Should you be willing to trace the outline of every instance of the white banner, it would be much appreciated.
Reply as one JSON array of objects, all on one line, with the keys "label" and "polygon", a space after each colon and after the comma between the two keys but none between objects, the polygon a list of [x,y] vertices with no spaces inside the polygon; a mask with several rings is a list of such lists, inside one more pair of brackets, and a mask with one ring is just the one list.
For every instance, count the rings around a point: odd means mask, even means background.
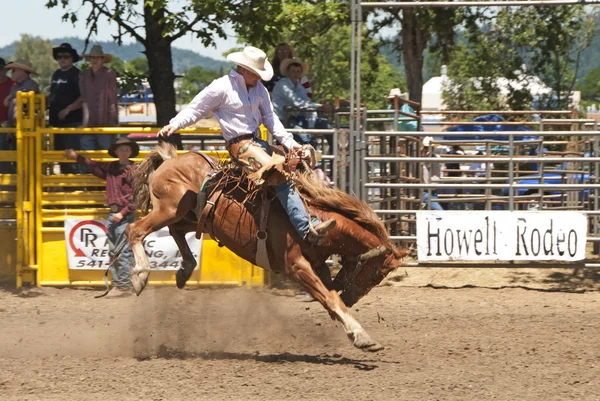
[{"label": "white banner", "polygon": [[[103,270],[108,267],[109,259],[108,241],[106,236],[108,220],[86,220],[66,219],[64,227],[69,269],[88,270]],[[167,226],[159,231],[149,234],[144,240],[144,247],[152,270],[178,270],[182,264],[182,258],[175,242],[170,235]],[[201,253],[202,241],[195,238],[195,233],[189,233],[185,236],[189,246],[197,262]]]},{"label": "white banner", "polygon": [[418,259],[424,261],[475,260],[551,260],[576,261],[584,259],[587,236],[587,220],[584,214],[566,211],[548,212],[474,211],[463,212],[442,211],[418,211],[417,216],[417,237]]}]

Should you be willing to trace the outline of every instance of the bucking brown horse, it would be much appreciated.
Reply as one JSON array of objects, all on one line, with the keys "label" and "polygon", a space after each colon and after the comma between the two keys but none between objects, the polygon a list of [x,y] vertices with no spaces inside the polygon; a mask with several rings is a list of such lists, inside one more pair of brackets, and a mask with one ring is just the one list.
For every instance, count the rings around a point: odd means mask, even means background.
[{"label": "bucking brown horse", "polygon": [[[262,202],[272,202],[267,216],[267,249],[269,265],[297,282],[327,310],[332,318],[340,321],[347,335],[356,347],[364,350],[375,351],[382,349],[350,314],[347,307],[354,304],[395,269],[401,266],[402,259],[410,252],[392,244],[383,225],[368,205],[338,190],[327,188],[312,174],[297,174],[295,184],[306,204],[309,213],[324,221],[333,217],[337,224],[316,246],[299,237],[278,200],[272,201],[273,197],[250,196],[241,180],[232,180],[221,187],[220,195],[210,202],[212,209],[203,226],[203,231],[247,261],[256,264],[257,242]],[[152,208],[149,214],[128,226],[126,233],[137,263],[131,270],[131,280],[138,296],[147,283],[150,269],[142,241],[150,233],[167,226],[181,252],[183,260],[182,268],[177,272],[177,284],[181,289],[197,264],[185,238],[186,233],[196,231],[201,210],[196,210],[198,194],[206,177],[214,175],[218,161],[193,151],[177,156],[175,148],[168,144],[160,144],[139,164],[134,177],[134,196],[139,208],[147,210],[151,204]],[[326,261],[333,253],[341,256],[342,268],[332,281]]]}]

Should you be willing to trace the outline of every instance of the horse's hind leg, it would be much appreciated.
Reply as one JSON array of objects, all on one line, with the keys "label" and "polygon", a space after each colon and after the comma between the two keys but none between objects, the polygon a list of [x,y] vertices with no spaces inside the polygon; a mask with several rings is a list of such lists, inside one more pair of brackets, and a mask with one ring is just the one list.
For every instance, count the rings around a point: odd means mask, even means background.
[{"label": "horse's hind leg", "polygon": [[310,264],[302,255],[289,260],[290,269],[287,273],[306,289],[329,313],[331,317],[340,321],[347,335],[352,342],[354,346],[362,350],[375,352],[384,348],[383,346],[375,342],[355,319],[351,316],[343,302],[335,290],[328,290],[327,288],[312,269]]},{"label": "horse's hind leg", "polygon": [[186,220],[181,220],[169,226],[169,231],[179,249],[183,259],[181,268],[176,272],[176,279],[177,287],[181,289],[185,286],[185,284],[192,274],[195,267],[196,267],[197,263],[193,253],[190,249],[185,237],[186,232],[196,231],[196,225]]}]

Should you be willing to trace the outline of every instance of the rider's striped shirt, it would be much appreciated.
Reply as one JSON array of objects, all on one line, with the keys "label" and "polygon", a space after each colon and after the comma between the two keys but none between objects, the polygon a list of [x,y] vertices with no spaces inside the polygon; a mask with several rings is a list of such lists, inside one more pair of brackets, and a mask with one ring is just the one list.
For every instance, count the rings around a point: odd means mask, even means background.
[{"label": "rider's striped shirt", "polygon": [[219,123],[225,140],[229,141],[239,136],[257,132],[261,123],[270,131],[277,140],[289,149],[297,145],[291,134],[287,132],[275,114],[267,90],[260,81],[255,87],[247,88],[243,76],[233,70],[229,74],[214,81],[197,95],[187,107],[171,120],[169,124],[179,129],[189,126],[202,118],[207,118],[214,114]]}]

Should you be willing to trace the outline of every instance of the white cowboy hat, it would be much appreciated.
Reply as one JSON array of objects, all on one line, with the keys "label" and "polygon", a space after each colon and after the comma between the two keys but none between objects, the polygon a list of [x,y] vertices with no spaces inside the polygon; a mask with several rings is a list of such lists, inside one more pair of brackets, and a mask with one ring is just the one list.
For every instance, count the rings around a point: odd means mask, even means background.
[{"label": "white cowboy hat", "polygon": [[83,54],[82,56],[88,61],[90,57],[103,57],[105,63],[109,63],[112,59],[112,55],[104,53],[101,45],[94,45],[89,53]]},{"label": "white cowboy hat", "polygon": [[388,99],[392,99],[396,97],[402,97],[403,95],[400,89],[398,88],[395,88],[391,89],[387,97]]},{"label": "white cowboy hat", "polygon": [[34,75],[38,75],[38,74],[32,67],[32,65],[30,61],[26,59],[17,59],[16,61],[7,63],[3,68],[6,70],[19,69],[23,70],[29,73]]},{"label": "white cowboy hat", "polygon": [[234,63],[255,73],[260,76],[261,80],[268,81],[273,77],[273,67],[269,62],[265,53],[261,50],[255,47],[247,46],[240,52],[235,52],[228,55],[227,59]]},{"label": "white cowboy hat", "polygon": [[432,141],[433,141],[433,137],[431,136],[427,136],[423,138],[422,142],[423,146],[427,147],[430,146]]},{"label": "white cowboy hat", "polygon": [[282,61],[280,65],[280,74],[283,76],[288,76],[288,69],[291,64],[297,64],[301,66],[302,68],[302,73],[299,75],[303,76],[307,75],[307,74],[309,70],[309,64],[298,59],[292,58],[287,58]]}]

